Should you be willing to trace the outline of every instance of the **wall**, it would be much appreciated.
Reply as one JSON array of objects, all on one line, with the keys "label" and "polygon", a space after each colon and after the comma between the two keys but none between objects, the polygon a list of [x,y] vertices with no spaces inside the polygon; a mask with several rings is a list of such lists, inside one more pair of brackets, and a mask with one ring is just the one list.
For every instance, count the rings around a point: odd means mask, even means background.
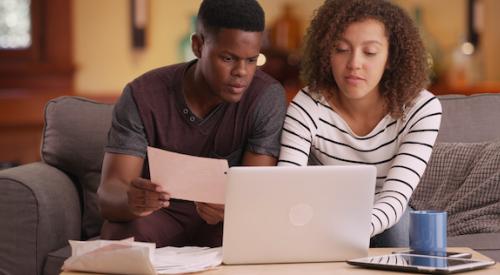
[{"label": "wall", "polygon": [[[179,62],[178,51],[178,45],[183,37],[188,31],[190,16],[197,12],[200,0],[184,0],[180,1],[168,0],[150,0],[150,15],[148,43],[147,49],[140,51],[132,50],[130,41],[129,20],[129,1],[117,0],[74,0],[74,42],[75,61],[77,68],[75,83],[76,93],[88,95],[99,94],[114,94],[119,93],[124,85],[129,81],[150,69],[168,64]],[[294,5],[297,15],[301,18],[310,18],[314,9],[323,2],[319,0],[304,1],[300,0],[267,0],[260,2],[266,12],[266,20],[268,25],[280,14],[282,6],[287,2]],[[303,29],[307,27],[307,22],[303,22]]]},{"label": "wall", "polygon": [[[404,8],[411,14],[416,6],[422,7],[422,18],[424,26],[440,47],[445,57],[445,62],[449,63],[451,54],[464,39],[466,28],[466,0],[461,0],[393,0],[393,2]],[[496,0],[477,0],[482,2],[484,9],[484,29],[480,36],[483,59],[483,82],[489,83],[500,83],[500,55],[498,51],[500,47],[500,32],[494,28],[500,25],[500,18],[498,15],[500,12],[500,1]],[[493,85],[497,88],[498,84]]]},{"label": "wall", "polygon": [[500,32],[498,29],[500,25],[500,1],[496,0],[485,0],[485,16],[486,20],[485,25],[487,29],[484,33],[484,51],[486,63],[485,62],[486,78],[486,82],[500,82],[500,55],[499,51],[500,47]]},{"label": "wall", "polygon": [[[149,69],[180,61],[178,54],[178,45],[183,36],[188,32],[190,16],[196,13],[200,0],[151,0],[148,47],[142,51],[135,51],[131,49],[129,25],[129,1],[117,0],[74,0],[74,50],[77,69],[75,80],[76,94],[118,94],[126,83]],[[416,4],[422,5],[424,25],[445,53],[450,53],[462,38],[465,28],[465,0],[392,0],[397,4],[411,12]],[[284,3],[292,3],[295,12],[303,21],[303,31],[306,28],[314,10],[322,4],[323,0],[259,0],[266,12],[266,22],[268,26],[280,15]],[[498,49],[500,44],[500,33],[490,29],[483,37],[486,44],[484,51],[486,80],[500,82],[500,66]],[[485,0],[487,27],[500,26],[500,0]]]},{"label": "wall", "polygon": [[[419,6],[422,11],[422,18],[423,24],[427,32],[435,39],[438,44],[444,51],[451,51],[461,39],[462,39],[466,29],[466,4],[465,0],[441,0],[437,1],[433,0],[393,0],[393,2],[405,9],[409,14],[413,16],[415,7]],[[442,16],[444,11],[446,11],[446,16]]]},{"label": "wall", "polygon": [[75,0],[74,11],[75,62],[77,66],[77,72],[75,80],[76,91],[88,94],[99,93],[115,93],[121,90],[126,83],[149,69],[176,62],[177,45],[183,34],[187,32],[189,16],[195,9],[200,0],[185,0],[181,1],[161,0],[151,1],[147,48],[141,51],[133,50],[131,46],[129,6],[129,1],[117,0]]}]

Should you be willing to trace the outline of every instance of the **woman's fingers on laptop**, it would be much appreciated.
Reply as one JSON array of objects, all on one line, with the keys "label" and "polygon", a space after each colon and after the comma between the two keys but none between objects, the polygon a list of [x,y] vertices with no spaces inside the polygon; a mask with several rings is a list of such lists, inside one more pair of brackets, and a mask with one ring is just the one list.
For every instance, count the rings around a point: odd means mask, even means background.
[{"label": "woman's fingers on laptop", "polygon": [[196,207],[197,211],[201,218],[207,222],[209,224],[216,224],[223,220],[224,216],[224,205],[218,204],[211,204],[207,203],[195,202]]}]

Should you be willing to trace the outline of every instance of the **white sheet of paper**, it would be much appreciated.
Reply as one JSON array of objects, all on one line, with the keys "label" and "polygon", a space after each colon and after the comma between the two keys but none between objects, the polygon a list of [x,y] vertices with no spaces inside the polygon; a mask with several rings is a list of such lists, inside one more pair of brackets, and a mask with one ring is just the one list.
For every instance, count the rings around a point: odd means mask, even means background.
[{"label": "white sheet of paper", "polygon": [[217,159],[198,157],[171,152],[151,147],[147,147],[151,181],[162,185],[172,198],[209,203],[224,204],[225,198],[225,187],[227,179],[228,163],[226,159]]},{"label": "white sheet of paper", "polygon": [[222,247],[211,248],[205,247],[165,247],[156,249],[155,254],[155,260],[153,264],[158,274],[172,274],[197,272],[215,268],[222,263]]}]

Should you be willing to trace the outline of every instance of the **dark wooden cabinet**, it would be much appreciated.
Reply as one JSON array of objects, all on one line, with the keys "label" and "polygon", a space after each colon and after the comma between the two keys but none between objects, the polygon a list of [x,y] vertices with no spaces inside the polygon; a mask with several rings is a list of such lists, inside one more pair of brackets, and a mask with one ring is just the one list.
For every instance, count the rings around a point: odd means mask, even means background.
[{"label": "dark wooden cabinet", "polygon": [[62,95],[72,94],[75,68],[73,58],[72,11],[72,0],[31,0],[30,12],[31,16],[31,46],[24,49],[0,49],[0,167],[31,162],[39,159],[39,148],[43,123],[43,109],[45,104],[49,99]]}]

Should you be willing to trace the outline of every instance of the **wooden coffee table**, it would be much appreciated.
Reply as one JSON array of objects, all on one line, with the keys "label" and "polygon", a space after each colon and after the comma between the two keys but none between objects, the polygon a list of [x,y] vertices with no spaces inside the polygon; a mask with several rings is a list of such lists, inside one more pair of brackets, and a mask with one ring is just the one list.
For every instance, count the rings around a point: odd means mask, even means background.
[{"label": "wooden coffee table", "polygon": [[[308,263],[286,264],[245,265],[223,265],[211,270],[200,272],[194,274],[207,275],[253,275],[257,274],[262,275],[302,275],[306,274],[315,275],[344,275],[383,274],[411,274],[391,271],[386,271],[367,269],[352,266],[344,262],[328,262],[326,263]],[[468,272],[465,274],[476,275],[496,275],[500,274],[500,264],[498,263],[493,266],[484,269]],[[472,259],[490,259],[485,256],[469,248],[449,248],[448,251],[467,252],[472,253]],[[369,250],[369,255],[374,256],[379,255],[390,254],[392,251],[399,250],[394,248],[373,248]],[[64,272],[60,275],[93,275],[90,273]]]}]

